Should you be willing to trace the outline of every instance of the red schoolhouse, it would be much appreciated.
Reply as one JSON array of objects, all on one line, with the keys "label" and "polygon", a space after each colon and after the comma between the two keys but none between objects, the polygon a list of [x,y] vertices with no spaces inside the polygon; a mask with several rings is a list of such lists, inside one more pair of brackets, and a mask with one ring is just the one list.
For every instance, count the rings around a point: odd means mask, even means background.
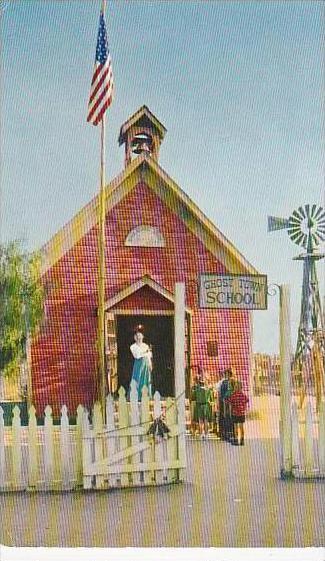
[{"label": "red schoolhouse", "polygon": [[[198,295],[198,280],[201,273],[257,274],[256,270],[158,164],[159,148],[167,130],[147,108],[143,105],[121,128],[119,143],[125,146],[125,170],[106,186],[106,358],[108,390],[115,391],[121,384],[127,388],[130,380],[133,360],[129,348],[133,340],[133,327],[140,322],[144,326],[145,340],[153,346],[153,388],[164,396],[174,395],[173,346],[174,282],[184,282],[186,291],[186,375],[189,388],[193,364],[199,366],[213,378],[223,369],[233,366],[247,391],[252,361],[251,311],[223,309],[200,309]],[[33,340],[31,350],[32,394],[39,415],[49,403],[57,416],[64,403],[73,415],[79,403],[90,406],[98,396],[96,339],[97,335],[98,213],[99,196],[88,204],[42,248],[43,262],[42,280],[46,286],[46,316],[38,336]]]}]

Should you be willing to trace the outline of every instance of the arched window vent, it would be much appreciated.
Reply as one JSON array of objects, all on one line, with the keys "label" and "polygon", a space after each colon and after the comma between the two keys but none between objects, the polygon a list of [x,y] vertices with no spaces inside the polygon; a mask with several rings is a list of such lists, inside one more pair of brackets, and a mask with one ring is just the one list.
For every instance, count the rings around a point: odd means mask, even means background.
[{"label": "arched window vent", "polygon": [[163,236],[158,228],[153,226],[146,225],[142,225],[136,227],[130,231],[125,241],[125,246],[140,247],[165,247],[165,241]]}]

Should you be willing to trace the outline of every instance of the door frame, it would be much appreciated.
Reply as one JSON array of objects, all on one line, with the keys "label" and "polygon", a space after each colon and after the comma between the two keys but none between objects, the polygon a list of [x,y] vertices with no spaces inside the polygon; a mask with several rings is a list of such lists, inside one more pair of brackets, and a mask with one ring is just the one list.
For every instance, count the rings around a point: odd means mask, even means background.
[{"label": "door frame", "polygon": [[[171,316],[175,317],[175,310],[151,310],[140,308],[136,308],[132,310],[128,310],[121,308],[114,308],[114,310],[110,309],[105,309],[105,351],[106,371],[108,387],[110,390],[112,389],[110,375],[107,329],[107,322],[108,316],[114,315],[115,321],[115,333],[117,338],[116,328],[117,323],[115,317],[119,315],[132,316],[142,315],[147,316]],[[187,327],[186,363],[185,365],[186,381],[186,394],[189,390],[190,380],[190,370],[192,350],[191,347],[192,339],[191,335],[192,327],[192,313],[186,309],[185,312],[185,320]],[[117,354],[111,358],[117,363]],[[113,388],[113,393],[119,389],[117,388]],[[117,379],[118,381],[118,372],[116,372]],[[117,344],[117,339],[116,340],[116,346]]]}]

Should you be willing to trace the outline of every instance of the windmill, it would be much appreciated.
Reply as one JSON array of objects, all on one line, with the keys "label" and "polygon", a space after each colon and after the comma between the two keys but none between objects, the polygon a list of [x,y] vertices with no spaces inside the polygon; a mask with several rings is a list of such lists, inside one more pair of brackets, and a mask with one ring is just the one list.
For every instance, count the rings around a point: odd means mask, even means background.
[{"label": "windmill", "polygon": [[307,204],[294,211],[288,219],[271,216],[268,217],[268,232],[286,229],[291,240],[298,245],[303,247],[306,251],[292,259],[303,261],[303,277],[300,320],[294,362],[294,369],[300,377],[300,385],[306,386],[309,378],[315,386],[317,402],[319,404],[324,386],[325,354],[325,318],[322,312],[316,266],[316,262],[325,257],[325,253],[319,253],[317,248],[325,239],[325,210],[320,206]]}]

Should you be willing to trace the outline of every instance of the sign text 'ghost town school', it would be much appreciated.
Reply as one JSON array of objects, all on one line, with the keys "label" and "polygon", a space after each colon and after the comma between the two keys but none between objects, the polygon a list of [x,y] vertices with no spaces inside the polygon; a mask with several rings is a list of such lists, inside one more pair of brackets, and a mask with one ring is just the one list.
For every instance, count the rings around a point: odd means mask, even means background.
[{"label": "sign text 'ghost town school'", "polygon": [[267,309],[267,279],[266,275],[245,275],[204,274],[200,275],[199,292],[200,308],[237,308],[255,310],[263,310]]}]

